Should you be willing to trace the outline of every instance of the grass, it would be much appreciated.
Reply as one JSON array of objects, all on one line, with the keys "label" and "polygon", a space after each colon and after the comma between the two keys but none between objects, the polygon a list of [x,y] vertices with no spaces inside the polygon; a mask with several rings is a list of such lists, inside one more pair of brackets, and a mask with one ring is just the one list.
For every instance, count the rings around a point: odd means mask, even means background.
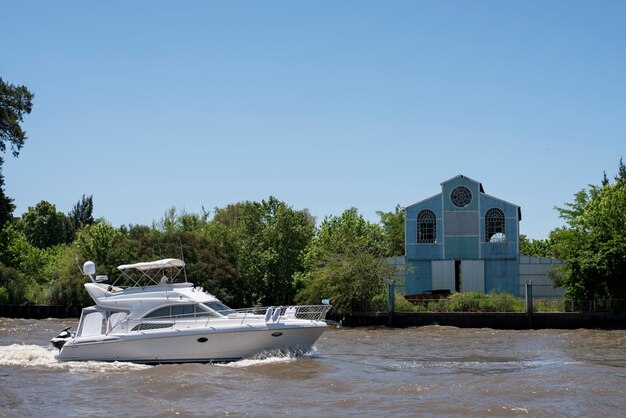
[{"label": "grass", "polygon": [[[417,304],[413,304],[404,299],[403,295],[396,293],[395,298],[395,304],[394,308],[395,312],[526,312],[525,298],[519,298],[507,293],[497,293],[483,294],[475,292],[468,292],[466,293],[455,293],[446,299],[430,300],[424,300]],[[533,312],[565,312],[564,300],[541,299],[533,299]],[[385,305],[383,310],[387,310]]]}]

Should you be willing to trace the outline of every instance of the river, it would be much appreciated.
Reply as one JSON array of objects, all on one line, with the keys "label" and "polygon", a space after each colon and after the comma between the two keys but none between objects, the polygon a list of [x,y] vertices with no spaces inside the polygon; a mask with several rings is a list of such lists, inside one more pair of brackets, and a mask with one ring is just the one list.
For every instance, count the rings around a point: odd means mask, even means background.
[{"label": "river", "polygon": [[0,416],[158,416],[290,416],[321,417],[342,416],[402,417],[425,416],[527,416],[538,417],[569,416],[626,416],[626,331],[574,330],[544,330],[516,331],[429,326],[409,329],[328,329],[317,343],[315,349],[303,357],[269,357],[224,364],[194,364],[149,366],[119,363],[85,362],[60,363],[53,358],[56,351],[48,346],[48,341],[66,325],[77,326],[74,320],[32,320],[0,318]]}]

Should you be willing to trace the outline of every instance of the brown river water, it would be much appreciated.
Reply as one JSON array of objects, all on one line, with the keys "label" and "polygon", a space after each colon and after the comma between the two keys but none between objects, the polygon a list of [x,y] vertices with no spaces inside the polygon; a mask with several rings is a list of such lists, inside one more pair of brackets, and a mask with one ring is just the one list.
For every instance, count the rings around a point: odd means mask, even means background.
[{"label": "brown river water", "polygon": [[451,416],[620,417],[626,416],[626,331],[574,330],[550,330],[516,331],[429,326],[409,329],[363,328],[328,329],[311,352],[302,357],[267,357],[226,364],[194,364],[147,366],[121,363],[81,362],[62,363],[55,360],[55,352],[47,342],[67,325],[77,325],[73,320],[0,319],[0,416],[123,416],[290,416],[317,417],[370,416],[375,417]]}]

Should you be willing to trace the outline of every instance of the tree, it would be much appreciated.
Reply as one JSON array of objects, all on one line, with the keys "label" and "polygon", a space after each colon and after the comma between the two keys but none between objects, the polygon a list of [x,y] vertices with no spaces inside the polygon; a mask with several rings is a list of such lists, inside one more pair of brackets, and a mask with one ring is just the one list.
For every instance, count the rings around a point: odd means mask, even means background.
[{"label": "tree", "polygon": [[64,214],[56,211],[56,206],[46,201],[41,201],[34,207],[29,207],[26,213],[22,215],[21,222],[22,228],[29,242],[38,248],[45,248],[60,244],[68,243],[72,240],[73,230],[70,219]]},{"label": "tree", "polygon": [[339,312],[349,312],[354,310],[369,309],[373,306],[373,297],[384,291],[384,282],[394,277],[395,269],[382,258],[386,253],[384,234],[380,225],[370,223],[363,218],[354,207],[343,212],[341,216],[329,216],[324,219],[316,235],[303,254],[304,272],[297,275],[299,290],[297,300],[302,303],[318,304],[322,298],[330,298],[335,310]]},{"label": "tree", "polygon": [[241,274],[243,286],[245,290],[245,304],[277,305],[291,303],[295,297],[294,274],[303,268],[300,256],[314,235],[314,219],[307,210],[295,210],[271,195],[268,200],[257,202],[246,201],[215,210],[215,216],[207,226],[206,235],[211,241],[219,243]]},{"label": "tree", "polygon": [[626,166],[623,162],[623,158],[620,158],[618,170],[618,174],[615,176],[615,180],[619,182],[620,181],[624,182],[625,180],[626,182]]},{"label": "tree", "polygon": [[552,248],[553,244],[549,239],[542,240],[540,239],[529,239],[525,234],[520,234],[519,241],[520,255],[540,257],[552,257],[554,256]]},{"label": "tree", "polygon": [[550,234],[550,239],[554,244],[555,255],[567,262],[565,266],[556,270],[554,277],[558,285],[563,286],[570,297],[589,299],[599,297],[622,298],[626,296],[626,224],[626,181],[618,181],[614,184],[602,187],[590,186],[589,190],[582,190],[576,194],[574,203],[566,204],[567,208],[556,208],[568,225],[557,229]]},{"label": "tree", "polygon": [[77,231],[81,228],[86,225],[91,225],[96,222],[93,217],[93,196],[91,195],[86,198],[84,194],[81,199],[75,204],[73,208],[68,215],[73,227],[74,231]]},{"label": "tree", "polygon": [[386,212],[378,211],[377,213],[381,220],[383,231],[386,250],[386,255],[390,257],[397,256],[405,255],[405,248],[404,244],[405,240],[404,232],[405,220],[405,215],[404,208],[399,205],[397,205],[394,212]]},{"label": "tree", "polygon": [[[27,138],[25,133],[20,125],[23,121],[23,115],[31,113],[33,95],[23,86],[17,86],[6,83],[0,76],[0,152],[4,153],[9,145],[14,157],[17,157],[24,143]],[[0,230],[11,220],[14,207],[10,198],[4,194],[4,179],[2,173],[3,159],[0,155]]]},{"label": "tree", "polygon": [[183,258],[186,265],[186,273],[189,281],[193,282],[196,286],[201,286],[226,303],[234,307],[240,307],[243,300],[241,278],[237,270],[228,259],[220,247],[207,239],[188,231],[181,231],[168,234],[146,234],[138,242],[137,259],[142,261],[164,258]]},{"label": "tree", "polygon": [[12,204],[13,200],[4,194],[4,178],[1,169],[2,162],[0,156],[0,230],[2,230],[7,223],[12,219],[12,214],[16,207]]},{"label": "tree", "polygon": [[8,142],[14,156],[17,157],[24,143],[27,138],[25,133],[20,125],[23,121],[23,113],[30,114],[32,107],[33,94],[29,92],[25,86],[17,86],[6,83],[0,76],[0,151],[4,153]]},{"label": "tree", "polygon": [[609,185],[609,181],[605,171],[603,173],[603,177],[601,182],[602,186],[604,186]]},{"label": "tree", "polygon": [[76,245],[80,252],[80,258],[83,260],[90,260],[95,263],[99,272],[105,272],[108,274],[116,274],[116,268],[117,266],[128,262],[128,258],[124,259],[126,255],[116,256],[116,248],[119,248],[125,239],[124,233],[103,221],[92,225],[87,225],[78,232],[76,239]]},{"label": "tree", "polygon": [[153,222],[153,229],[166,234],[170,234],[183,231],[190,232],[200,232],[206,225],[206,217],[193,213],[187,213],[185,210],[179,211],[174,205],[167,210],[162,218],[157,222]]}]

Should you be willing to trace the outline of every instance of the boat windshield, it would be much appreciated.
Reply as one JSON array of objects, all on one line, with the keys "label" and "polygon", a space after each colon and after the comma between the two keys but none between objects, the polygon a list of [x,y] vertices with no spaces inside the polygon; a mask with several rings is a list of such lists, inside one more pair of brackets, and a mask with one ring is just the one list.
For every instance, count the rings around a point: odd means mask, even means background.
[{"label": "boat windshield", "polygon": [[214,311],[224,316],[235,313],[235,311],[218,300],[213,300],[215,301],[208,302],[204,302],[204,305],[213,311]]}]

